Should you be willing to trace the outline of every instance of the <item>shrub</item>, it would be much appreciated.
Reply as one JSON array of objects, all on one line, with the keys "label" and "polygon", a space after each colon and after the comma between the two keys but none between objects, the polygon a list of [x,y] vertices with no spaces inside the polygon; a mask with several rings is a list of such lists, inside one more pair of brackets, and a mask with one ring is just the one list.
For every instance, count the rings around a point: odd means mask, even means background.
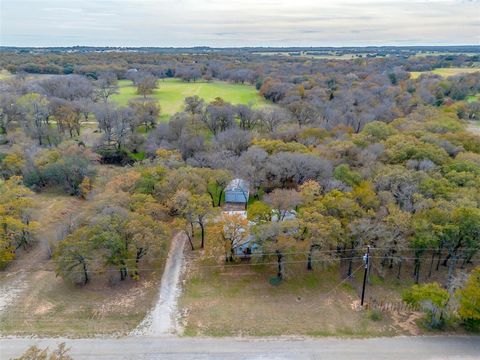
[{"label": "shrub", "polygon": [[444,311],[448,302],[450,297],[448,291],[444,289],[437,283],[427,283],[429,284],[414,285],[403,293],[403,299],[406,303],[422,310],[426,313],[427,326],[431,328],[441,328],[444,323]]},{"label": "shrub", "polygon": [[335,179],[339,180],[350,186],[355,186],[359,185],[362,180],[362,176],[357,172],[350,169],[350,167],[346,164],[341,164],[336,167],[334,171],[334,175]]},{"label": "shrub", "polygon": [[473,331],[480,329],[480,266],[474,269],[468,279],[464,287],[456,292],[456,296],[459,301],[459,308],[458,313],[467,329]]},{"label": "shrub", "polygon": [[375,309],[368,311],[368,318],[373,321],[381,321],[383,318],[383,314],[380,310],[376,309]]}]

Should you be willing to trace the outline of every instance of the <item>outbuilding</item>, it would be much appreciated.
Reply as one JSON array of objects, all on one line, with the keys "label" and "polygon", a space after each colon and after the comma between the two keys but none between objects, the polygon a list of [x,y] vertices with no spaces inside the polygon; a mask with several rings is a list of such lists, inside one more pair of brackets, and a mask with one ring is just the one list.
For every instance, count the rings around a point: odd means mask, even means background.
[{"label": "outbuilding", "polygon": [[248,182],[242,179],[237,178],[231,181],[227,186],[225,190],[225,203],[236,204],[247,204],[249,197],[249,186]]}]

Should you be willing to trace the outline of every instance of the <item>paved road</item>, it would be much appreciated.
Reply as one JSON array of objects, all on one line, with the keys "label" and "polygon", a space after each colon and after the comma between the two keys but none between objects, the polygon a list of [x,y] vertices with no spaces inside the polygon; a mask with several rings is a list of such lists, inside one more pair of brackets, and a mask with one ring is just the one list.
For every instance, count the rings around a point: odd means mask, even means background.
[{"label": "paved road", "polygon": [[160,286],[159,297],[155,306],[145,319],[131,335],[150,336],[162,336],[172,334],[176,332],[178,327],[177,320],[177,309],[178,299],[180,292],[180,278],[183,262],[183,254],[186,241],[186,237],[183,233],[179,233],[173,239],[164,271],[162,277]]},{"label": "paved road", "polygon": [[0,339],[0,359],[5,360],[20,354],[29,346],[35,344],[43,348],[47,347],[54,348],[59,342],[66,342],[71,349],[70,355],[75,359],[151,359],[200,360],[209,359],[222,360],[235,359],[268,360],[302,359],[367,360],[385,359],[394,360],[458,360],[467,360],[480,359],[480,337],[442,337],[405,337],[356,340],[350,339],[285,339],[281,340],[216,338],[176,338],[172,337],[146,338],[98,339],[44,339],[6,338]]}]

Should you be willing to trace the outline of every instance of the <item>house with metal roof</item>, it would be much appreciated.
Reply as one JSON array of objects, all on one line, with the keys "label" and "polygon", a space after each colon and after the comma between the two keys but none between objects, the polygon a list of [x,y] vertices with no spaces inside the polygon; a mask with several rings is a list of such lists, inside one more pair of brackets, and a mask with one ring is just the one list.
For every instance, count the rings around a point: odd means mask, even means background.
[{"label": "house with metal roof", "polygon": [[225,203],[236,204],[247,204],[249,197],[249,186],[248,182],[242,179],[236,179],[232,180],[227,186],[225,190]]}]

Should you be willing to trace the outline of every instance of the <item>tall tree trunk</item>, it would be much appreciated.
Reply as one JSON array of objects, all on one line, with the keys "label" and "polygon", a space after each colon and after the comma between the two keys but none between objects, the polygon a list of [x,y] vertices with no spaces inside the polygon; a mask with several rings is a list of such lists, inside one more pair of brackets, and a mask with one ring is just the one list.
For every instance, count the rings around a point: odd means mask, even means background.
[{"label": "tall tree trunk", "polygon": [[414,261],[416,261],[415,270],[416,268],[415,277],[415,283],[418,284],[419,282],[420,266],[420,258],[418,258]]},{"label": "tall tree trunk", "polygon": [[312,263],[313,247],[312,245],[309,250],[307,261],[307,270],[311,271],[312,269],[313,271]]},{"label": "tall tree trunk", "polygon": [[221,189],[220,192],[218,199],[218,203],[217,206],[219,207],[221,206],[221,202],[223,193],[223,189]]},{"label": "tall tree trunk", "polygon": [[207,191],[210,196],[212,204],[212,207],[215,207],[216,206],[213,194],[211,193],[213,192]]},{"label": "tall tree trunk", "polygon": [[447,283],[446,285],[447,289],[450,288],[453,283],[454,275],[457,264],[457,254],[455,253],[454,252],[451,256],[451,260],[449,265],[448,268],[448,272]]},{"label": "tall tree trunk", "polygon": [[191,237],[189,233],[187,232],[189,231],[184,231],[186,235],[188,240],[191,247],[191,250],[194,251],[195,249],[194,250],[194,245]]},{"label": "tall tree trunk", "polygon": [[464,261],[462,262],[461,269],[464,269],[467,264],[471,262],[472,259],[476,252],[470,252],[470,254],[469,255],[465,257]]},{"label": "tall tree trunk", "polygon": [[434,262],[435,251],[432,251],[431,259],[431,263],[430,264],[428,277],[431,277],[432,273],[433,266]]},{"label": "tall tree trunk", "polygon": [[448,254],[445,258],[442,265],[445,266],[449,265],[448,264],[449,259],[451,258],[451,254]]},{"label": "tall tree trunk", "polygon": [[438,251],[437,255],[438,257],[436,267],[436,271],[440,270],[439,269],[440,264],[441,260],[442,249],[441,247]]},{"label": "tall tree trunk", "polygon": [[120,268],[120,280],[123,281],[127,278],[127,270],[124,266]]},{"label": "tall tree trunk", "polygon": [[397,279],[400,280],[401,271],[402,265],[403,260],[401,258],[398,265]]},{"label": "tall tree trunk", "polygon": [[87,268],[86,262],[84,261],[82,262],[84,277],[84,285],[85,285],[89,282],[89,278]]},{"label": "tall tree trunk", "polygon": [[199,223],[201,230],[201,247],[203,250],[204,246],[205,232],[205,231],[203,222],[199,221],[198,223]]},{"label": "tall tree trunk", "polygon": [[347,274],[348,277],[351,277],[352,273],[353,260],[354,254],[354,245],[352,242],[351,247],[351,249],[349,263]]},{"label": "tall tree trunk", "polygon": [[281,280],[283,280],[284,276],[283,256],[283,255],[280,251],[276,250],[278,268],[277,273],[277,277]]}]

